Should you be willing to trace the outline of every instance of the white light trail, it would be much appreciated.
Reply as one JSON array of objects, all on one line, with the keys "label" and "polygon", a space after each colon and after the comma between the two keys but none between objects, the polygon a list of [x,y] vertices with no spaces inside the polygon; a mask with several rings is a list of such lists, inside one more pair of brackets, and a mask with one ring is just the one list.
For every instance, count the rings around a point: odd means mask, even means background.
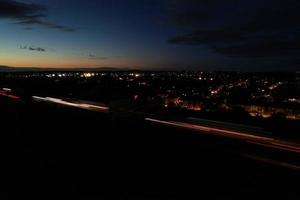
[{"label": "white light trail", "polygon": [[68,106],[77,107],[79,108],[92,110],[97,111],[106,111],[110,109],[110,108],[106,106],[102,106],[90,104],[84,103],[75,103],[66,101],[61,99],[50,97],[46,97],[32,96],[33,99],[39,101],[45,101],[54,103]]}]

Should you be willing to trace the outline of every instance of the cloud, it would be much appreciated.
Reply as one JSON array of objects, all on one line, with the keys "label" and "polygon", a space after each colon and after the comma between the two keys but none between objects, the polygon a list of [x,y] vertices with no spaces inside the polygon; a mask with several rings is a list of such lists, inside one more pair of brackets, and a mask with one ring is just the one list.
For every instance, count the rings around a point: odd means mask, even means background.
[{"label": "cloud", "polygon": [[29,46],[25,46],[27,45],[23,46],[21,45],[19,48],[23,50],[35,51],[42,52],[46,52],[46,49],[41,47],[37,47],[33,45]]},{"label": "cloud", "polygon": [[93,54],[89,54],[88,57],[89,59],[100,60],[105,60],[109,59],[109,57],[103,56],[98,56]]},{"label": "cloud", "polygon": [[65,32],[73,32],[77,30],[78,29],[66,26],[61,25],[45,20],[34,18],[35,19],[30,19],[18,22],[18,24],[27,25],[34,25],[34,24],[43,26],[48,28],[55,29]]},{"label": "cloud", "polygon": [[39,4],[29,3],[25,3],[13,0],[0,0],[0,19],[9,19],[14,21],[18,24],[23,25],[37,25],[48,28],[55,29],[66,32],[71,32],[76,30],[77,29],[71,27],[62,25],[52,22],[48,21],[46,18],[47,7]]},{"label": "cloud", "polygon": [[24,27],[24,30],[33,30],[33,28],[31,27]]},{"label": "cloud", "polygon": [[171,44],[204,45],[209,47],[215,52],[232,57],[261,58],[280,58],[285,57],[291,59],[296,59],[300,54],[300,1],[294,0],[287,0],[283,1],[277,0],[268,0],[260,1],[256,0],[250,1],[239,0],[241,1],[227,0],[229,1],[217,0],[208,1],[202,0],[189,0],[185,1],[177,0],[175,6],[170,7],[176,10],[172,12],[175,26],[180,27],[180,33],[167,41]]},{"label": "cloud", "polygon": [[89,54],[88,57],[89,59],[100,60],[107,60],[113,58],[123,58],[126,56],[100,56],[93,54]]},{"label": "cloud", "polygon": [[187,26],[195,25],[201,23],[209,17],[205,11],[205,6],[208,2],[199,1],[195,0],[165,0],[164,4],[166,8],[165,10],[167,13],[167,20],[169,23],[180,27]]}]

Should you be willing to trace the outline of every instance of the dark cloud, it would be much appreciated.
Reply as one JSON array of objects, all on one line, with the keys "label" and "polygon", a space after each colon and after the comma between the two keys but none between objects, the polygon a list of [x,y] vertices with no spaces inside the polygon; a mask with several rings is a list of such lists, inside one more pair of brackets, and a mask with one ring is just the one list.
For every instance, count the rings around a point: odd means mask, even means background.
[{"label": "dark cloud", "polygon": [[[296,59],[300,54],[300,1],[294,0],[287,0],[283,1],[277,0],[267,0],[261,1],[255,0],[251,1],[237,0],[227,0],[229,1],[217,0],[208,1],[202,0],[189,0],[185,1],[177,0],[173,0],[178,7],[173,13],[176,26],[181,25],[180,34],[169,39],[168,42],[172,44],[201,45],[206,45],[216,52],[225,55],[241,57],[249,57],[253,58],[257,57],[274,58],[285,57],[291,59]],[[176,8],[176,6],[171,6],[172,8]]]},{"label": "dark cloud", "polygon": [[33,30],[33,28],[31,27],[24,27],[24,30]]},{"label": "dark cloud", "polygon": [[18,48],[25,50],[34,51],[42,52],[46,52],[46,49],[41,47],[37,47],[33,45],[29,46],[25,46],[27,45],[23,46],[22,45]]},{"label": "dark cloud", "polygon": [[88,57],[89,59],[102,60],[107,60],[113,58],[118,58],[116,59],[120,58],[124,58],[126,56],[100,56],[93,54],[89,54]]},{"label": "dark cloud", "polygon": [[168,40],[169,42],[174,44],[181,43],[192,45],[210,44],[223,43],[227,43],[240,41],[243,39],[243,35],[241,31],[236,31],[227,29],[221,30],[199,30],[193,31],[190,33],[174,37]]},{"label": "dark cloud", "polygon": [[207,20],[209,16],[207,14],[205,11],[207,2],[200,1],[194,0],[165,0],[164,4],[166,8],[167,16],[167,21],[172,24],[178,26],[192,26],[199,25],[199,23],[203,23],[203,21]]},{"label": "dark cloud", "polygon": [[70,27],[51,22],[46,19],[47,15],[45,14],[48,8],[42,5],[31,3],[26,3],[20,2],[13,0],[0,0],[0,19],[9,19],[14,21],[18,24],[27,25],[37,25],[49,28],[67,32],[75,31],[77,29]]},{"label": "dark cloud", "polygon": [[34,24],[43,26],[54,29],[57,29],[61,31],[68,32],[72,32],[78,30],[75,28],[70,27],[57,24],[49,21],[36,18],[32,18],[34,19],[30,19],[18,22],[18,24],[29,25],[34,25]]},{"label": "dark cloud", "polygon": [[290,59],[297,58],[300,54],[300,39],[296,40],[294,40],[283,38],[276,39],[278,40],[267,39],[264,41],[257,39],[259,41],[250,41],[244,42],[239,44],[235,43],[228,45],[218,45],[214,47],[214,50],[219,53],[224,54],[231,56],[246,57],[254,57],[252,58],[259,57],[271,58],[276,57],[276,58],[283,57],[289,57]]},{"label": "dark cloud", "polygon": [[105,60],[109,59],[109,57],[103,56],[98,56],[93,54],[89,54],[88,57],[90,59],[101,60]]}]

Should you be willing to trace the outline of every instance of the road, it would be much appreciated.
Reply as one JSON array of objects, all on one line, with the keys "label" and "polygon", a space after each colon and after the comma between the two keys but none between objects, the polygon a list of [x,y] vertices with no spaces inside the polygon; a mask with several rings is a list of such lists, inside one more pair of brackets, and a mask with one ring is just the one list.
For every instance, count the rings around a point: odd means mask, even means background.
[{"label": "road", "polygon": [[[249,199],[264,198],[299,199],[300,192],[297,183],[300,177],[299,170],[289,166],[275,164],[266,160],[277,161],[283,157],[285,161],[293,161],[293,166],[299,158],[297,152],[257,145],[245,141],[245,135],[241,136],[235,134],[223,136],[217,135],[223,132],[215,130],[208,132],[177,126],[179,122],[173,121],[174,125],[164,124],[154,119],[136,118],[125,113],[117,115],[107,112],[95,112],[80,106],[66,105],[65,100],[43,101],[33,101],[26,103],[13,98],[2,96],[0,100],[2,149],[4,170],[2,181],[6,186],[1,194],[5,197],[18,197],[36,199],[70,198],[75,199],[196,199],[202,198],[209,199]],[[249,136],[252,142],[258,138]],[[83,102],[70,102],[78,105]]]},{"label": "road", "polygon": [[[254,133],[248,133],[241,131],[229,130],[225,128],[222,128],[210,125],[200,125],[193,123],[187,123],[183,122],[166,120],[162,120],[150,118],[145,118],[146,121],[163,125],[170,126],[178,128],[191,130],[199,133],[206,134],[210,134],[222,137],[234,139],[259,146],[267,147],[270,151],[274,150],[281,151],[288,153],[293,153],[296,157],[300,156],[300,144],[293,142],[287,141],[280,139],[273,138],[269,136],[260,136]],[[300,170],[300,161],[296,159],[295,163],[290,161],[274,160],[260,156],[256,155],[257,156],[251,156],[248,154],[243,154],[250,158],[256,159],[261,161],[292,168],[296,170]]]},{"label": "road", "polygon": [[[257,146],[262,146],[272,150],[294,153],[296,158],[300,153],[300,144],[295,142],[287,141],[281,139],[259,134],[260,130],[256,127],[255,128],[234,124],[214,122],[213,121],[190,118],[194,123],[188,122],[190,123],[179,121],[163,120],[145,117],[145,121],[162,125],[171,126],[178,128],[185,129],[204,134],[210,134],[222,137],[233,139],[240,140],[247,143],[253,144]],[[51,97],[46,97],[32,96],[33,100],[39,102],[51,103],[83,109],[90,110],[98,112],[109,112],[110,108],[106,105],[93,102],[89,102],[60,99]],[[246,157],[273,164],[292,168],[300,171],[300,162],[287,159],[287,158],[274,160],[267,157],[249,154],[245,153]],[[200,124],[195,122],[203,122]]]}]

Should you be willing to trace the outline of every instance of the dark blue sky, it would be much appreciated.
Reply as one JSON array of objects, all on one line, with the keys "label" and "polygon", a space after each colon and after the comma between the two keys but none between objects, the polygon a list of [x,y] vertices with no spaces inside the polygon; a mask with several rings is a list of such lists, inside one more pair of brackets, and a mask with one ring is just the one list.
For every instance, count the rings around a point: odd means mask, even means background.
[{"label": "dark blue sky", "polygon": [[299,70],[300,60],[299,56],[300,50],[300,26],[299,1],[293,0],[263,0],[259,1],[235,0],[222,1],[217,0],[87,0],[0,0],[0,29],[1,33],[0,44],[0,65],[40,67],[121,67],[143,69],[184,69],[219,70]]}]

